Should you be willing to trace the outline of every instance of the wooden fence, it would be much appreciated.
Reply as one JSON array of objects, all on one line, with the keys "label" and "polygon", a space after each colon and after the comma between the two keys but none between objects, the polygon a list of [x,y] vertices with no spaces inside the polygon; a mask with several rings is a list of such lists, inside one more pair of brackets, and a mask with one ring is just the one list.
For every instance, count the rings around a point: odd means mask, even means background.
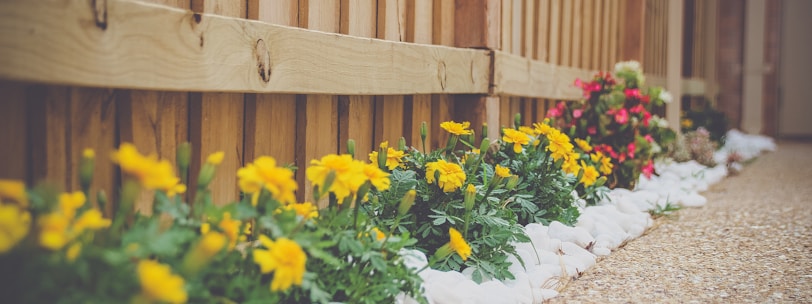
[{"label": "wooden fence", "polygon": [[[193,145],[192,177],[208,153],[222,150],[227,154],[211,187],[216,202],[225,203],[238,197],[234,171],[259,155],[269,155],[303,169],[314,159],[327,154],[346,151],[347,138],[357,142],[357,158],[362,159],[383,140],[394,144],[403,135],[409,145],[419,145],[419,124],[425,120],[430,126],[429,143],[434,148],[447,140],[438,123],[450,119],[509,126],[514,113],[522,113],[525,123],[541,120],[552,101],[579,99],[581,92],[572,85],[575,78],[590,78],[594,70],[609,70],[616,61],[636,59],[654,73],[664,72],[663,26],[658,14],[665,0],[348,0],[334,1],[292,0],[171,0],[159,1],[105,0],[9,0],[0,2],[0,116],[0,178],[20,178],[32,183],[44,179],[67,189],[78,190],[78,160],[84,148],[93,148],[99,157],[93,189],[112,190],[121,182],[121,173],[105,159],[121,142],[133,142],[141,151],[174,160],[177,144],[189,140]],[[297,174],[300,200],[311,199],[302,169]],[[491,127],[489,136],[496,137],[499,128]]]}]

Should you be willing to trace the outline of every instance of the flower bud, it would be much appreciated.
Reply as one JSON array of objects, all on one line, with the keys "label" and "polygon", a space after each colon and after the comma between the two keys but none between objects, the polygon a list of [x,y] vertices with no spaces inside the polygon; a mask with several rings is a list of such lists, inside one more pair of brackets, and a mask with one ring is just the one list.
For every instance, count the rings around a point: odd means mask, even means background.
[{"label": "flower bud", "polygon": [[475,131],[471,130],[471,134],[466,135],[466,141],[471,144],[475,143]]},{"label": "flower bud", "polygon": [[348,139],[347,144],[347,153],[350,154],[354,159],[355,157],[355,141],[352,139]]},{"label": "flower bud", "polygon": [[184,142],[178,146],[176,153],[176,161],[178,166],[183,173],[185,171],[189,168],[191,156],[191,144],[188,142]]},{"label": "flower bud", "polygon": [[383,146],[379,149],[378,156],[378,166],[382,171],[387,172],[388,172],[386,164],[386,162],[388,158],[387,152],[388,148]]},{"label": "flower bud", "polygon": [[516,113],[514,117],[514,128],[517,129],[521,126],[521,115],[520,113]]},{"label": "flower bud", "polygon": [[420,128],[420,132],[421,140],[424,141],[426,140],[427,136],[427,124],[424,120],[421,124]]},{"label": "flower bud", "polygon": [[401,136],[398,142],[398,150],[400,151],[404,151],[407,149],[406,142],[405,138]]},{"label": "flower bud", "polygon": [[[97,199],[98,207],[102,213],[106,213],[105,212],[107,205],[108,199],[106,195],[106,192],[102,189],[97,192]],[[158,204],[154,204],[152,205],[156,205]]]},{"label": "flower bud", "polygon": [[83,151],[83,155],[80,161],[79,169],[79,173],[80,185],[83,190],[86,194],[89,190],[92,182],[95,164],[95,154],[93,150],[88,148]]},{"label": "flower bud", "polygon": [[481,157],[482,156],[487,153],[491,143],[489,139],[486,137],[487,138],[483,138],[479,149]]},{"label": "flower bud", "polygon": [[473,209],[476,197],[476,189],[474,185],[469,183],[467,187],[466,188],[464,196],[464,207],[466,211],[469,211]]},{"label": "flower bud", "polygon": [[206,189],[209,183],[213,180],[216,170],[216,165],[212,164],[213,163],[206,162],[202,167],[199,173],[198,178],[198,184],[197,182],[198,189]]},{"label": "flower bud", "polygon": [[511,175],[513,176],[509,177],[505,187],[508,191],[512,190],[517,186],[519,181],[519,177],[516,175]]},{"label": "flower bud", "polygon": [[405,215],[410,209],[413,205],[415,201],[416,197],[416,190],[412,189],[411,189],[406,192],[406,193],[403,198],[402,198],[398,207],[398,214],[401,215]]},{"label": "flower bud", "polygon": [[191,251],[188,252],[184,258],[181,268],[185,275],[190,276],[195,276],[211,262],[215,255],[217,255],[225,246],[227,242],[227,237],[221,233],[217,232],[211,232],[203,235],[201,238]]}]

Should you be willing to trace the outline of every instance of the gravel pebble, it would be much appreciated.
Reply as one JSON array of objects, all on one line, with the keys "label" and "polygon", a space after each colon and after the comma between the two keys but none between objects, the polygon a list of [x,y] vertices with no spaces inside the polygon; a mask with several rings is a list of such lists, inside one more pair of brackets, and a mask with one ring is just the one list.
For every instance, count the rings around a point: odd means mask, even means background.
[{"label": "gravel pebble", "polygon": [[728,177],[705,192],[708,202],[705,207],[684,209],[678,212],[674,219],[661,219],[664,223],[599,262],[583,276],[569,283],[557,298],[552,299],[549,303],[812,303],[812,142],[779,142],[777,151],[763,155],[744,168],[741,174]]}]

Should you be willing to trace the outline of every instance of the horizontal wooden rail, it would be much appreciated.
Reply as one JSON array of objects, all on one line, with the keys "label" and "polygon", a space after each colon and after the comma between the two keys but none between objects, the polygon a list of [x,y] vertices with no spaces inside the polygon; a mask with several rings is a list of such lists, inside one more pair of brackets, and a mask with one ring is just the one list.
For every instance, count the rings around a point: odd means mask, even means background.
[{"label": "horizontal wooden rail", "polygon": [[7,0],[0,2],[0,78],[22,81],[85,86],[182,91],[252,92],[363,95],[451,93],[486,94],[489,88],[490,59],[488,51],[396,42],[334,34],[269,24],[250,20],[198,13],[135,1],[121,0],[70,1],[50,0]]},{"label": "horizontal wooden rail", "polygon": [[[681,92],[683,96],[698,96],[705,95],[707,89],[706,86],[706,80],[698,78],[683,78],[681,82]],[[660,86],[665,87],[666,82],[666,78],[661,76],[650,75],[646,75],[646,84],[653,86]]]},{"label": "horizontal wooden rail", "polygon": [[594,75],[594,71],[570,67],[560,66],[537,60],[534,60],[500,51],[494,51],[494,71],[493,90],[492,94],[538,98],[559,99],[563,100],[578,99],[582,98],[582,91],[574,85],[575,78],[590,79]]}]

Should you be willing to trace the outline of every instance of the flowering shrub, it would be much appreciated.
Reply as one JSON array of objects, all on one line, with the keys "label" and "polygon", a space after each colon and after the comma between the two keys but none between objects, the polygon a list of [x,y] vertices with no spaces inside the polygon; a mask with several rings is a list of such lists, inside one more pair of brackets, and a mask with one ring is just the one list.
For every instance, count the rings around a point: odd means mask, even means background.
[{"label": "flowering shrub", "polygon": [[677,142],[675,150],[672,155],[675,161],[683,162],[691,160],[695,160],[699,163],[706,166],[711,167],[715,166],[714,153],[717,149],[717,143],[711,140],[710,133],[705,129],[701,127],[694,131],[690,131],[681,136]]},{"label": "flowering shrub", "polygon": [[659,143],[673,141],[674,134],[663,125],[663,120],[650,113],[655,106],[661,106],[673,98],[659,87],[644,87],[644,78],[638,62],[622,62],[615,65],[615,75],[603,72],[599,73],[590,81],[576,80],[575,85],[583,90],[585,100],[568,103],[560,102],[546,114],[557,127],[568,132],[571,137],[587,140],[595,151],[611,159],[614,169],[608,179],[607,185],[614,187],[632,188],[641,173],[648,176],[654,172],[652,158],[663,151]]}]

